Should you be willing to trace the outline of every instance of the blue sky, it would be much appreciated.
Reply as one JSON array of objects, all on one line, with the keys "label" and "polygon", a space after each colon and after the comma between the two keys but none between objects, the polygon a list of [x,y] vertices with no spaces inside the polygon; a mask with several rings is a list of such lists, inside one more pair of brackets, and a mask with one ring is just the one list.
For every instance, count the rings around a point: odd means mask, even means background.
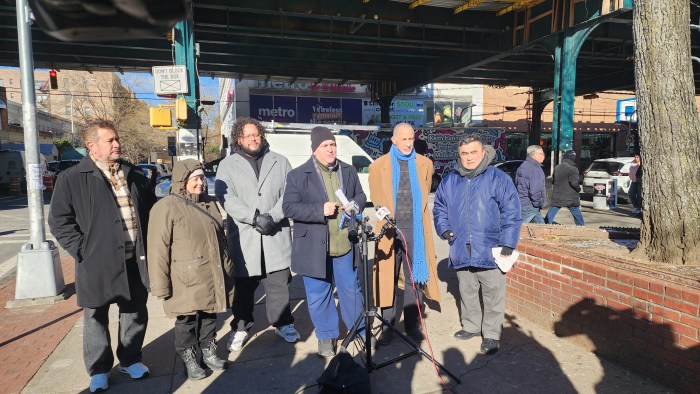
[{"label": "blue sky", "polygon": [[[155,106],[159,104],[166,103],[169,99],[157,97],[154,93],[154,85],[153,76],[149,73],[142,73],[128,72],[123,75],[116,74],[122,79],[123,83],[135,92],[137,98],[146,101],[151,106]],[[213,78],[206,76],[200,76],[200,98],[203,99],[218,101],[219,99],[218,94],[219,82],[218,78]]]}]

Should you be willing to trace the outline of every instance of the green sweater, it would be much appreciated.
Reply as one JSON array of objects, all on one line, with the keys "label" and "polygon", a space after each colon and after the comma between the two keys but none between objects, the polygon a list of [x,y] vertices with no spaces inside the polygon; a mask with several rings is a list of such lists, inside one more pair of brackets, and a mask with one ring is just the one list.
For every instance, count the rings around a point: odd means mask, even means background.
[{"label": "green sweater", "polygon": [[336,190],[340,189],[340,182],[337,170],[337,165],[330,169],[325,165],[321,163],[317,159],[316,163],[319,167],[325,190],[330,202],[335,202],[338,207],[336,214],[327,218],[327,222],[329,229],[329,233],[328,252],[330,256],[335,257],[347,254],[350,250],[350,243],[348,237],[348,232],[347,227],[341,230],[339,227],[340,219],[342,214],[341,203],[335,194]]}]

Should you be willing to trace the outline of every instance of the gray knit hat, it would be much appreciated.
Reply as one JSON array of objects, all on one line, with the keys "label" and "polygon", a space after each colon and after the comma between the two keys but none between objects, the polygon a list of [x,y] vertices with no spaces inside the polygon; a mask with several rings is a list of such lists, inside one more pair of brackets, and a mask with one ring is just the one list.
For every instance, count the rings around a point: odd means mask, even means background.
[{"label": "gray knit hat", "polygon": [[317,149],[319,145],[325,141],[330,140],[336,141],[335,137],[331,131],[331,130],[326,127],[320,126],[316,126],[311,131],[311,147],[313,153]]}]

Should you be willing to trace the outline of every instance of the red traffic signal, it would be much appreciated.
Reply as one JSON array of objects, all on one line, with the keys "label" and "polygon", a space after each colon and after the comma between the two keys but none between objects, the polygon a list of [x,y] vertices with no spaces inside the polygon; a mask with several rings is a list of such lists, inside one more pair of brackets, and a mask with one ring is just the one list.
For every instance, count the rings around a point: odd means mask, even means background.
[{"label": "red traffic signal", "polygon": [[50,85],[51,89],[58,89],[57,76],[57,72],[54,70],[50,70],[49,73],[50,81]]}]

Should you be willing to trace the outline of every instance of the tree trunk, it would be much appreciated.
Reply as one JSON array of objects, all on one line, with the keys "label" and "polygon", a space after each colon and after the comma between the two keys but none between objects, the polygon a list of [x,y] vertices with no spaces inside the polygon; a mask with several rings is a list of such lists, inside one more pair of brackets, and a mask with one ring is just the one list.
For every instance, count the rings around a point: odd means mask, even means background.
[{"label": "tree trunk", "polygon": [[657,0],[635,0],[634,7],[635,74],[637,95],[637,105],[643,174],[641,183],[642,187],[643,215],[640,243],[637,250],[653,260],[665,263],[682,264],[700,264],[700,123],[696,104],[690,47],[690,0],[661,1]]}]

